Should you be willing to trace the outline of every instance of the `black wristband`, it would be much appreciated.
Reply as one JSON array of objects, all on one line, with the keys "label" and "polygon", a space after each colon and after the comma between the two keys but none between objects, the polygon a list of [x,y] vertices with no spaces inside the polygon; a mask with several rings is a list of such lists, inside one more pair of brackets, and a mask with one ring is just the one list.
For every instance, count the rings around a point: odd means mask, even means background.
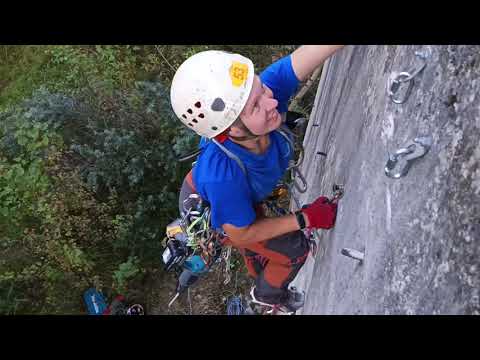
[{"label": "black wristband", "polygon": [[302,230],[306,228],[306,225],[305,220],[303,214],[301,210],[299,210],[295,212],[295,217],[296,215],[297,222],[300,228],[300,230]]}]

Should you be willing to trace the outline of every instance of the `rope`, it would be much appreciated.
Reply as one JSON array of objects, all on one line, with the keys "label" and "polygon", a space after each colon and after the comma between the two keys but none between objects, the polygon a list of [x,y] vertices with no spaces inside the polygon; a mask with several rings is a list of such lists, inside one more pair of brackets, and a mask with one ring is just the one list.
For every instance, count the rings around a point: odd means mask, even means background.
[{"label": "rope", "polygon": [[190,294],[190,289],[188,286],[187,291],[187,296],[189,305],[190,315],[192,315],[193,314],[191,301]]}]

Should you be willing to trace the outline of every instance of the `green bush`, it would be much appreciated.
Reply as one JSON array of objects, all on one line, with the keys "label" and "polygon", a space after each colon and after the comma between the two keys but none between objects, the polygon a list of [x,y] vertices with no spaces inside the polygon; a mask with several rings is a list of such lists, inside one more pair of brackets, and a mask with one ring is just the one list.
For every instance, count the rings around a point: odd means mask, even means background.
[{"label": "green bush", "polygon": [[[168,94],[159,83],[140,83],[130,92],[117,92],[112,100],[111,93],[88,102],[90,93],[86,91],[75,98],[40,89],[30,99],[0,114],[5,124],[0,141],[2,152],[9,155],[2,158],[1,198],[2,242],[3,250],[0,259],[8,259],[0,268],[0,290],[9,294],[7,303],[2,306],[20,313],[68,313],[74,311],[84,289],[91,285],[122,291],[128,288],[128,282],[145,273],[142,269],[150,264],[159,265],[162,239],[166,224],[177,214],[177,193],[186,168],[177,162],[174,147],[183,152],[176,139],[181,137],[186,147],[193,146],[198,140],[179,125],[169,107]],[[57,133],[62,135],[71,148],[61,151],[62,145]],[[108,99],[114,102],[112,108],[106,109],[101,106]],[[19,303],[18,299],[29,299]]]},{"label": "green bush", "polygon": [[140,264],[138,259],[134,256],[130,256],[126,262],[120,264],[118,268],[114,273],[113,278],[114,282],[113,287],[118,293],[127,293],[128,289],[128,282],[136,277],[140,273],[142,272]]},{"label": "green bush", "polygon": [[100,199],[112,192],[116,193],[124,205],[122,214],[129,217],[130,232],[124,227],[121,246],[129,249],[142,260],[158,261],[158,254],[161,249],[158,239],[163,237],[165,227],[172,217],[177,216],[177,196],[179,188],[189,165],[179,163],[176,159],[178,153],[183,153],[194,148],[198,139],[178,122],[170,107],[167,91],[157,82],[141,82],[130,92],[116,92],[112,106],[106,111],[100,107],[90,108],[91,117],[99,120],[91,123],[92,141],[81,144],[74,144],[70,147],[78,157],[79,168],[83,178]]},{"label": "green bush", "polygon": [[33,124],[16,122],[9,131],[4,129],[0,134],[1,138],[7,137],[14,140],[10,144],[15,149],[9,152],[10,158],[0,156],[0,213],[1,245],[9,244],[17,240],[24,224],[36,223],[38,215],[42,216],[47,211],[44,197],[50,185],[50,180],[43,170],[45,159],[56,150],[60,143],[56,135],[47,131],[47,126],[43,124]]}]

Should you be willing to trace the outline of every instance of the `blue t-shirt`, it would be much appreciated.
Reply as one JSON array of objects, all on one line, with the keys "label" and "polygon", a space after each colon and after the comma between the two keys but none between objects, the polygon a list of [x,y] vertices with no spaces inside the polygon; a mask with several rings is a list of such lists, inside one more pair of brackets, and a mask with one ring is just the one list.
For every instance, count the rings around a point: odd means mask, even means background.
[{"label": "blue t-shirt", "polygon": [[[276,131],[269,134],[270,144],[266,152],[262,154],[254,154],[228,139],[223,145],[241,159],[246,169],[248,180],[236,161],[230,158],[214,142],[200,143],[204,148],[193,169],[193,180],[196,188],[201,197],[209,202],[211,207],[211,220],[213,228],[218,228],[227,223],[239,227],[247,226],[254,222],[256,217],[255,206],[270,194],[284,174],[292,155],[292,151],[286,139]],[[277,109],[281,114],[288,110],[288,101],[297,89],[299,82],[293,70],[291,63],[291,57],[287,56],[272,64],[259,75],[262,82],[272,90],[274,98],[279,102]]]}]

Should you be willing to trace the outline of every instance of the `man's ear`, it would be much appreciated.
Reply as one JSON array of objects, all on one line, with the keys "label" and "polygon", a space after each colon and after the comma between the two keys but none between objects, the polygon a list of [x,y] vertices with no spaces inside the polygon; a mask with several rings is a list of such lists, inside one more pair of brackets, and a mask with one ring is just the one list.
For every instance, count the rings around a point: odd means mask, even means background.
[{"label": "man's ear", "polygon": [[234,125],[232,125],[228,130],[227,134],[230,136],[239,137],[244,135],[244,131],[238,127]]}]

